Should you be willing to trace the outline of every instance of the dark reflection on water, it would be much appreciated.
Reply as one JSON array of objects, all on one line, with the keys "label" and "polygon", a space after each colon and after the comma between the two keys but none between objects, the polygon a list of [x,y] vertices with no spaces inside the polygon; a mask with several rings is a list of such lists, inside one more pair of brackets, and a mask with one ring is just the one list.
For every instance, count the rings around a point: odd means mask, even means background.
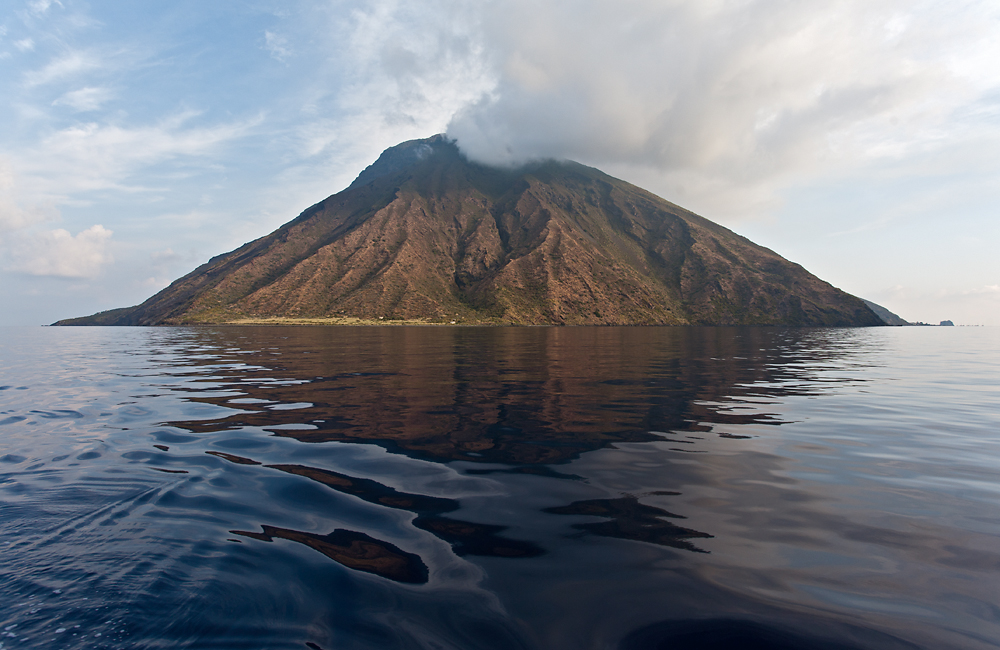
[{"label": "dark reflection on water", "polygon": [[988,648],[1000,640],[998,462],[1000,340],[989,330],[932,329],[808,330],[710,328],[246,328],[160,329],[7,330],[0,346],[0,647],[535,648]]},{"label": "dark reflection on water", "polygon": [[264,525],[262,533],[232,530],[231,533],[270,543],[276,538],[294,541],[314,549],[348,568],[373,574],[399,582],[422,584],[428,581],[428,569],[417,554],[408,553],[389,543],[374,538],[361,532],[338,529],[326,535],[321,535]]},{"label": "dark reflection on water", "polygon": [[575,502],[567,506],[547,508],[543,511],[554,514],[581,515],[606,518],[611,520],[598,523],[573,524],[574,528],[600,535],[657,544],[697,552],[705,552],[686,540],[693,538],[711,538],[709,534],[681,527],[662,518],[685,519],[683,517],[652,506],[641,504],[635,496],[628,496],[616,499],[601,499]]},{"label": "dark reflection on water", "polygon": [[[197,432],[256,427],[304,442],[372,442],[406,454],[438,461],[459,460],[530,465],[560,463],[613,443],[659,440],[662,432],[692,428],[710,412],[698,402],[731,392],[738,386],[763,380],[780,381],[798,374],[766,366],[780,361],[781,351],[761,347],[772,343],[772,331],[746,329],[736,336],[726,329],[456,329],[445,335],[432,328],[333,330],[313,327],[283,340],[280,351],[262,350],[251,359],[288,381],[254,381],[253,375],[236,378],[247,409],[216,421],[176,421],[173,425]],[[774,422],[769,414],[744,414],[712,411],[710,421],[744,424]],[[193,400],[229,406],[226,396],[197,397]],[[290,422],[311,424],[308,428],[274,429]],[[772,394],[784,394],[778,385]]]},{"label": "dark reflection on water", "polygon": [[[496,535],[505,527],[474,523],[438,516],[459,509],[459,502],[455,500],[401,492],[372,480],[354,477],[327,470],[299,465],[267,465],[266,467],[311,479],[340,492],[355,496],[367,502],[411,512],[417,515],[411,525],[429,532],[450,543],[457,555],[475,555],[509,557],[529,557],[542,554],[542,550],[531,543],[505,539]],[[380,571],[374,566],[363,570],[403,582],[426,582],[426,566],[421,570],[422,580],[411,580],[411,572]],[[237,464],[250,465],[262,465],[258,461],[224,452],[208,451],[206,453],[220,457]],[[357,568],[350,563],[340,560],[340,556],[321,551],[343,564]],[[391,544],[383,543],[390,555],[398,552]],[[369,548],[380,542],[370,538]],[[238,534],[253,535],[237,531],[230,531]],[[276,535],[288,539],[292,537]]]}]

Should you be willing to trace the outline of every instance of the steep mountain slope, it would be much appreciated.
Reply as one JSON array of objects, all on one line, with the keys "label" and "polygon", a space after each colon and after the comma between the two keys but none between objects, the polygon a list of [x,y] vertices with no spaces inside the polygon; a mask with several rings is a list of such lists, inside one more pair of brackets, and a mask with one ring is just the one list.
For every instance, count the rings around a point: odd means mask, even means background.
[{"label": "steep mountain slope", "polygon": [[904,326],[911,324],[886,308],[882,306],[865,299],[862,301],[882,320],[884,324],[894,326]]},{"label": "steep mountain slope", "polygon": [[213,259],[138,306],[56,323],[137,325],[215,323],[267,317],[397,319],[437,322],[544,324],[712,324],[877,325],[883,323],[861,300],[839,290],[769,250],[639,188],[577,163],[546,161],[510,171],[469,163],[452,142],[441,135],[388,148],[349,188],[313,206],[271,234]]}]

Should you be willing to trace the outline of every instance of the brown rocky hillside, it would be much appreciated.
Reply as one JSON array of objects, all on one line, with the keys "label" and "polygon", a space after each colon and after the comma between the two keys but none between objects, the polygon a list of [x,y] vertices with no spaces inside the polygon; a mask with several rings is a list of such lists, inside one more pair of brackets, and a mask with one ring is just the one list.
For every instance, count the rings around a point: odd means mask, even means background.
[{"label": "brown rocky hillside", "polygon": [[215,258],[137,306],[64,321],[56,324],[142,325],[220,323],[279,317],[289,319],[348,319],[510,324],[733,324],[850,326],[883,324],[861,300],[835,288],[773,252],[635,186],[576,163],[548,161],[506,171],[468,162],[454,143],[441,135],[388,148],[350,187],[312,207],[271,234]]}]

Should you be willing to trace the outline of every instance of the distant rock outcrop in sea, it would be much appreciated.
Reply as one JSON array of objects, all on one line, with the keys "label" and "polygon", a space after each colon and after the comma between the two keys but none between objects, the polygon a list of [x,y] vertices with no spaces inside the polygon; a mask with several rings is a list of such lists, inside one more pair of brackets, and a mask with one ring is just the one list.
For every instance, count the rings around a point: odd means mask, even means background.
[{"label": "distant rock outcrop in sea", "polygon": [[139,305],[55,323],[59,325],[142,325],[250,322],[284,319],[296,322],[397,321],[490,324],[627,325],[751,325],[852,326],[882,325],[883,321],[865,302],[830,285],[773,252],[644,190],[575,162],[544,161],[513,169],[492,168],[467,161],[454,142],[440,135],[388,148],[349,188],[315,205],[274,232],[208,262]]}]

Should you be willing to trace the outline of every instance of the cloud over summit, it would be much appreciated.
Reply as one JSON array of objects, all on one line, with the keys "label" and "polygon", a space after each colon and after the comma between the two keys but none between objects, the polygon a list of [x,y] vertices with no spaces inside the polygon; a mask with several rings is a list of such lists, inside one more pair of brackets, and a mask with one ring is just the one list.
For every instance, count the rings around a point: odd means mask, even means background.
[{"label": "cloud over summit", "polygon": [[988,10],[974,3],[948,13],[930,3],[838,1],[768,2],[750,0],[697,2],[634,0],[612,3],[589,0],[543,3],[512,0],[488,5],[482,23],[487,55],[497,82],[491,91],[456,113],[447,130],[471,158],[496,165],[536,158],[569,158],[601,166],[643,168],[677,191],[757,190],[769,195],[787,178],[880,155],[903,155],[930,131],[948,130],[953,111],[977,92],[957,71],[955,66],[967,55],[954,39],[954,30],[966,30],[966,45],[989,38],[981,23]]}]

